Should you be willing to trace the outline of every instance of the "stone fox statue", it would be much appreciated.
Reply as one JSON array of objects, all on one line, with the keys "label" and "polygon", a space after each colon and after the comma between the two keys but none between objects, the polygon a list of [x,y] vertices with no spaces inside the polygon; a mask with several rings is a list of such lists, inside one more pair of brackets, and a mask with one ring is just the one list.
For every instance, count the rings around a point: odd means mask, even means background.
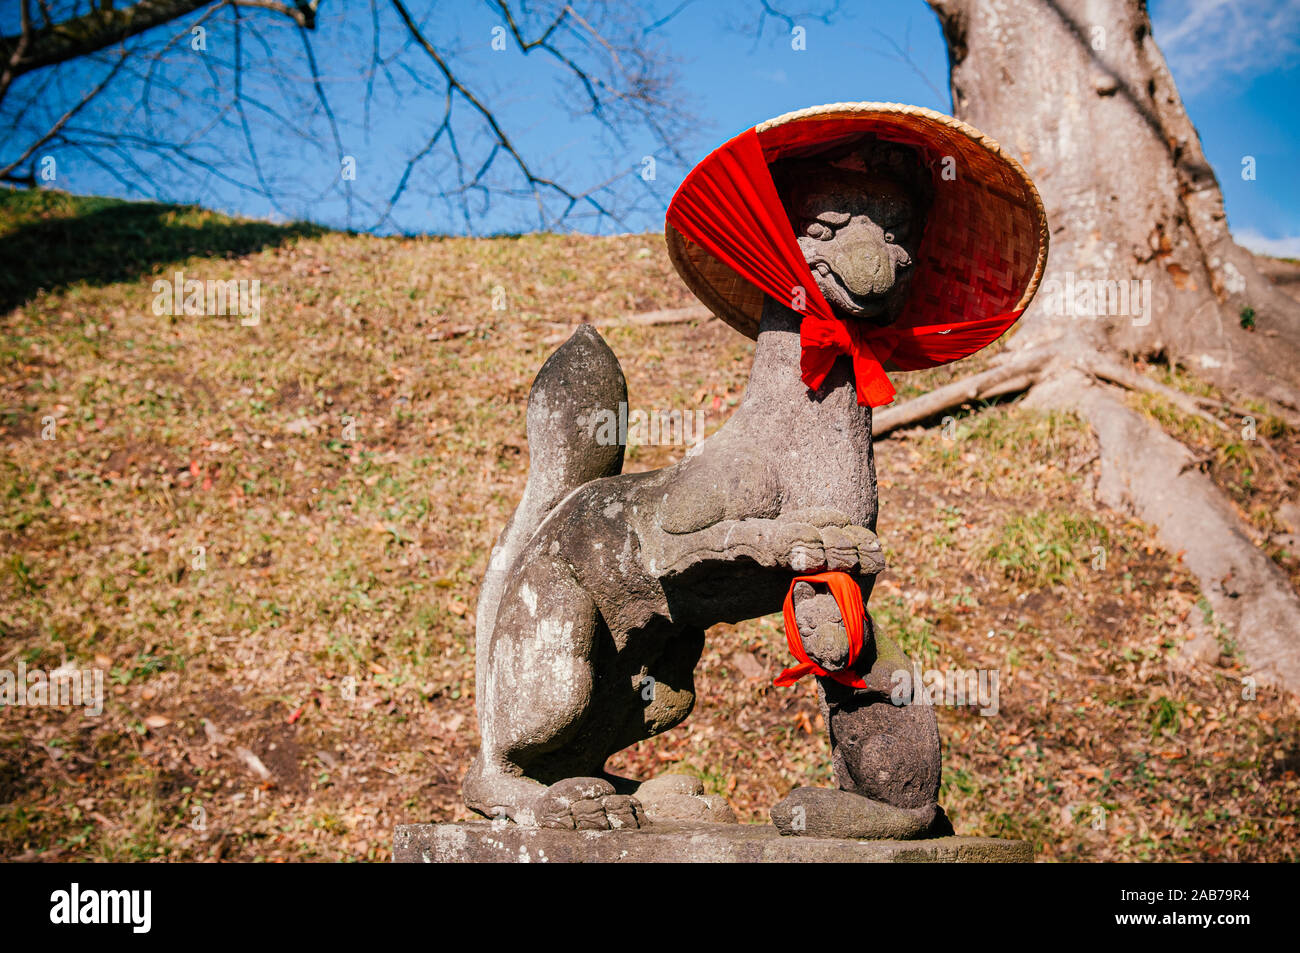
[{"label": "stone fox statue", "polygon": [[[526,424],[532,465],[523,498],[493,550],[477,609],[476,678],[481,747],[463,783],[464,802],[476,812],[525,824],[582,829],[640,826],[646,820],[633,783],[604,773],[608,756],[681,723],[695,704],[693,675],[708,627],[778,612],[794,573],[833,568],[852,575],[866,598],[884,561],[875,534],[877,499],[869,407],[859,405],[851,361],[840,357],[819,389],[812,392],[800,378],[800,314],[769,297],[763,305],[753,366],[744,400],[722,428],[673,465],[653,472],[622,474],[623,447],[602,439],[591,423],[627,400],[625,379],[615,356],[592,327],[584,325],[543,364],[530,392]],[[822,159],[801,159],[774,170],[774,179],[818,288],[844,320],[888,324],[902,309],[928,200],[928,178],[908,148],[864,140],[853,146],[860,158],[853,169],[836,168]],[[933,801],[937,779],[937,738],[930,710],[917,709],[926,744],[934,745],[934,779],[925,780],[925,799]]]}]

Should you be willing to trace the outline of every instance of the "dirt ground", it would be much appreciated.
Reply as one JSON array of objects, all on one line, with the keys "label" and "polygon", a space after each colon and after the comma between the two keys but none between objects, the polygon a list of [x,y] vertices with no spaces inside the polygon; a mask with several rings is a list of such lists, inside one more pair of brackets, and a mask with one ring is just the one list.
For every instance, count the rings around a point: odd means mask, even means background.
[{"label": "dirt ground", "polygon": [[[0,858],[27,860],[387,860],[394,824],[468,817],[457,791],[475,743],[473,609],[491,545],[519,498],[527,471],[524,406],[533,373],[575,323],[692,304],[657,236],[385,239],[231,221],[197,210],[95,204],[44,193],[0,206],[0,448],[0,670],[76,667],[105,673],[105,711],[7,705],[0,712]],[[998,671],[997,714],[956,706],[937,709],[944,750],[944,804],[959,832],[1030,838],[1042,860],[1298,860],[1300,714],[1294,698],[1253,686],[1231,640],[1196,658],[1183,650],[1195,627],[1215,629],[1192,576],[1140,523],[1096,505],[1093,437],[1073,416],[1031,414],[1012,401],[964,413],[944,426],[909,431],[877,444],[881,534],[889,564],[869,605],[874,618],[929,669]],[[779,690],[770,679],[789,662],[778,618],[712,629],[698,675],[699,705],[685,725],[615,756],[609,768],[643,778],[672,770],[695,774],[754,823],[795,784],[831,784],[828,747],[810,682]],[[602,330],[625,367],[633,408],[703,410],[712,433],[743,395],[752,344],[713,319]],[[1261,416],[1269,447],[1226,438],[1153,403],[1142,408],[1204,451],[1205,465],[1255,526],[1262,546],[1299,582],[1300,564],[1286,505],[1297,500],[1300,434]],[[157,315],[153,281],[186,278],[261,280],[262,317]],[[626,469],[651,469],[681,457],[683,446],[630,447]],[[988,358],[897,380],[905,398]],[[1205,388],[1176,368],[1140,368],[1191,391]]]}]

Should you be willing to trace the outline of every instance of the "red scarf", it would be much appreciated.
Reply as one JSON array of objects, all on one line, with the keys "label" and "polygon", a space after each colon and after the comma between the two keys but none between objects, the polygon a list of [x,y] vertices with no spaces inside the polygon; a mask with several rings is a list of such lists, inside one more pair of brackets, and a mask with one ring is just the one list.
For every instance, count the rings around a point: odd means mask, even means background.
[{"label": "red scarf", "polygon": [[[829,677],[849,687],[863,689],[867,686],[853,668],[863,646],[866,614],[860,590],[848,573],[832,571],[818,574],[796,577],[792,582],[784,603],[783,611],[788,647],[800,664],[787,669],[774,679],[774,684],[781,687],[793,685],[798,679],[810,673],[822,677]],[[793,602],[794,586],[801,581],[827,584],[838,606],[849,641],[849,656],[844,670],[829,673],[811,660],[804,649],[798,629]]]},{"label": "red scarf", "polygon": [[[915,370],[950,362],[975,352],[1000,336],[1019,316],[1020,310],[944,324],[913,325],[906,312],[893,326],[881,328],[837,318],[821,293],[800,248],[769,171],[769,162],[787,151],[805,147],[808,136],[831,137],[830,125],[845,126],[840,132],[855,130],[847,121],[813,123],[789,123],[758,134],[753,127],[723,145],[693,169],[674,196],[667,212],[667,221],[685,237],[701,247],[759,289],[801,314],[801,378],[810,389],[819,389],[840,354],[852,357],[859,404],[878,408],[894,400],[895,390],[884,370],[885,363],[898,370]],[[926,300],[951,294],[939,277],[928,283],[918,271],[910,293],[911,300]],[[983,249],[976,249],[973,271],[977,271]],[[803,307],[797,307],[797,290],[802,289]]]}]

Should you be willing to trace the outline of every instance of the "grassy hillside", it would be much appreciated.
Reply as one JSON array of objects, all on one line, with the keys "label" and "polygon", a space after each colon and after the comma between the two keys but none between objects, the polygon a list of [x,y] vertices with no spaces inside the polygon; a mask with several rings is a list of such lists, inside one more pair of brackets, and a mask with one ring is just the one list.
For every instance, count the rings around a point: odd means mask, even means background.
[{"label": "grassy hillside", "polygon": [[[490,546],[520,496],[528,464],[523,408],[533,373],[573,323],[692,303],[667,260],[660,236],[385,239],[233,220],[201,210],[36,193],[0,193],[0,668],[99,667],[108,673],[108,705],[100,718],[63,708],[0,710],[0,856],[9,859],[387,859],[393,824],[464,817],[457,786],[476,744],[473,673],[474,604]],[[878,444],[882,536],[890,566],[872,600],[873,617],[929,666],[1000,670],[999,715],[941,707],[946,806],[959,832],[1031,837],[1045,860],[1296,859],[1300,714],[1292,698],[1243,698],[1241,662],[1228,642],[1196,661],[1181,650],[1206,611],[1189,573],[1139,525],[1092,503],[1093,438],[1072,416],[1038,416],[1008,403]],[[712,629],[698,678],[700,704],[684,726],[617,756],[610,767],[644,777],[670,769],[695,773],[753,821],[796,784],[829,784],[829,752],[811,684],[776,690],[769,681],[788,661],[776,617]],[[604,330],[625,369],[634,408],[703,409],[715,431],[743,394],[752,344],[717,321]],[[261,280],[262,319],[154,314],[152,282],[179,271],[188,278]],[[1220,453],[1204,434],[1207,461],[1259,522],[1289,485],[1248,447]],[[681,448],[630,449],[628,469],[664,466]],[[901,378],[905,395],[953,375],[952,368]],[[1282,459],[1295,460],[1296,435],[1269,424]]]}]

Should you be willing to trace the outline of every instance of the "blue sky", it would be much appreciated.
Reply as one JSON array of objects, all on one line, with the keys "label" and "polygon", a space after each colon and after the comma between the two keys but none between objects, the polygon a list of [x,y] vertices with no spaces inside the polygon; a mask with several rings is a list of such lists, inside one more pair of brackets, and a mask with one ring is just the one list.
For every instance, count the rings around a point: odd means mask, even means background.
[{"label": "blue sky", "polygon": [[[1300,257],[1300,183],[1293,171],[1300,148],[1300,133],[1296,125],[1300,92],[1300,0],[1152,0],[1153,34],[1164,52],[1207,155],[1222,185],[1230,225],[1239,242],[1260,251]],[[1256,157],[1257,180],[1244,182],[1241,173],[1243,155]]]},{"label": "blue sky", "polygon": [[[409,6],[435,44],[450,51],[450,61],[543,172],[583,189],[608,180],[627,210],[620,224],[576,215],[566,225],[588,230],[658,230],[668,198],[689,166],[720,141],[764,118],[817,103],[854,100],[901,101],[950,112],[946,54],[936,19],[922,0],[845,1],[828,23],[804,17],[808,52],[792,51],[788,26],[770,18],[760,27],[760,6],[746,1],[663,3],[662,12],[677,11],[651,38],[675,63],[678,95],[694,118],[672,139],[685,162],[675,162],[640,129],[620,142],[570,108],[573,94],[543,55],[491,50],[492,31],[501,15],[486,2],[426,3],[410,0]],[[417,153],[438,123],[441,99],[398,68],[378,87],[367,112],[362,71],[370,55],[369,16],[361,4],[325,1],[314,41],[322,85],[341,129],[342,152],[356,159],[357,180],[340,183],[337,147],[323,111],[292,106],[269,79],[248,81],[260,102],[289,111],[308,138],[285,136],[266,112],[252,108],[249,117],[263,177],[283,187],[284,197],[275,204],[226,180],[256,181],[236,115],[209,129],[207,116],[229,91],[233,75],[219,64],[230,37],[212,20],[209,51],[188,53],[189,28],[164,30],[140,41],[159,42],[161,34],[184,36],[167,74],[176,94],[162,97],[152,120],[140,110],[140,80],[119,76],[107,94],[77,118],[81,126],[140,133],[149,120],[165,132],[185,129],[193,150],[224,173],[178,169],[144,152],[129,161],[98,161],[107,151],[52,146],[59,174],[54,184],[73,192],[182,200],[258,218],[305,217],[325,224],[391,231],[488,232],[536,227],[530,200],[501,197],[457,207],[433,196],[455,173],[445,140],[418,165],[388,217],[379,217],[402,177],[406,158]],[[1255,249],[1300,256],[1300,185],[1293,170],[1300,139],[1294,119],[1300,86],[1300,0],[1150,0],[1154,29],[1222,185],[1230,223],[1239,240]],[[309,89],[311,81],[293,28],[268,21],[264,46],[244,39],[259,63],[272,65],[293,90]],[[107,68],[107,57],[71,71],[34,103],[27,121],[55,117]],[[458,111],[460,146],[471,155],[477,144],[467,111]],[[4,104],[4,119],[42,77],[32,73]],[[648,151],[659,156],[655,181],[644,182],[635,174]],[[386,54],[397,55],[402,34],[395,23],[385,23]],[[1247,154],[1255,158],[1257,179],[1243,181],[1240,164]],[[14,12],[8,4],[0,28],[12,33]],[[490,174],[508,182],[510,167],[499,163]],[[0,159],[13,158],[14,140],[0,147]],[[421,53],[408,49],[404,55],[426,65]],[[349,212],[346,188],[358,199]]]}]

